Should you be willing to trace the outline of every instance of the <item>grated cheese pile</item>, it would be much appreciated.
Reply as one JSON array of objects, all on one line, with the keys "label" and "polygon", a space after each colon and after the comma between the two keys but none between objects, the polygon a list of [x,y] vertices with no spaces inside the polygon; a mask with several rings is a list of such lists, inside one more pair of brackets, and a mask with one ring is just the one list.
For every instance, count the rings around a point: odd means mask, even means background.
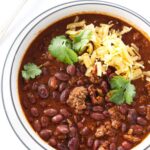
[{"label": "grated cheese pile", "polygon": [[[88,44],[86,45],[86,49],[83,54],[79,56],[79,61],[86,66],[87,70],[85,75],[87,76],[91,76],[96,69],[97,76],[101,76],[106,73],[107,70],[110,65],[116,69],[116,74],[119,75],[124,76],[126,79],[133,80],[143,77],[143,73],[142,69],[144,69],[144,63],[145,62],[141,61],[141,57],[139,53],[139,49],[135,44],[127,45],[123,42],[122,37],[123,34],[130,32],[132,28],[125,26],[123,27],[122,31],[116,30],[112,28],[114,24],[100,24],[100,26],[95,26],[92,24],[86,25],[85,21],[83,20],[84,21],[72,23],[67,26],[68,31],[65,33],[69,35],[69,37],[72,39],[79,33],[85,29],[91,30],[92,34]],[[76,31],[76,27],[80,27],[80,29]]]}]

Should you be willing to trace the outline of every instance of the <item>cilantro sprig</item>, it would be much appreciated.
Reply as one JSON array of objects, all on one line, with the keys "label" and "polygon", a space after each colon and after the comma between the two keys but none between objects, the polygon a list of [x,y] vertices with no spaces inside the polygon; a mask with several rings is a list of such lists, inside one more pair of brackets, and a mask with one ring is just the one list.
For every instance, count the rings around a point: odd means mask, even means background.
[{"label": "cilantro sprig", "polygon": [[125,79],[124,77],[120,76],[115,76],[110,80],[111,90],[108,94],[110,97],[110,101],[114,103],[119,105],[125,103],[129,104],[129,105],[133,102],[133,98],[134,98],[136,93],[135,88],[135,86],[134,85],[130,83],[130,81]]},{"label": "cilantro sprig", "polygon": [[73,39],[73,48],[76,52],[81,53],[84,51],[86,46],[89,42],[92,36],[92,31],[89,29],[85,29],[83,30],[76,35],[75,36]]},{"label": "cilantro sprig", "polygon": [[67,36],[61,35],[59,36],[55,36],[57,37],[53,38],[48,48],[48,50],[51,54],[54,57],[58,59],[58,60],[67,64],[72,64],[78,61],[78,57],[76,53],[71,49],[72,44],[70,40],[65,37]]},{"label": "cilantro sprig", "polygon": [[33,79],[37,76],[39,76],[42,72],[40,68],[40,66],[39,68],[36,64],[32,63],[28,63],[24,65],[22,72],[22,77],[26,80]]}]

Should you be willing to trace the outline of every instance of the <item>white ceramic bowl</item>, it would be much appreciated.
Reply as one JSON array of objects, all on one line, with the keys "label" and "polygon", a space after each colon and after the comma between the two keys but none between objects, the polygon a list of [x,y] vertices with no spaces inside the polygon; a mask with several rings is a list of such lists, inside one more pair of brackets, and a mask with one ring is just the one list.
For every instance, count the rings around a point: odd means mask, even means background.
[{"label": "white ceramic bowl", "polygon": [[[150,36],[150,23],[145,19],[136,13],[128,9],[118,5],[106,2],[98,1],[100,0],[94,0],[90,1],[86,0],[84,1],[79,1],[69,2],[50,9],[44,12],[35,18],[28,24],[27,24],[16,38],[11,47],[7,56],[3,70],[2,81],[2,97],[3,103],[8,120],[11,126],[15,133],[22,142],[28,149],[35,150],[40,150],[53,149],[43,141],[33,130],[27,121],[22,110],[19,99],[18,94],[18,87],[17,83],[18,77],[18,71],[20,66],[21,60],[27,49],[30,44],[33,40],[38,34],[39,32],[47,27],[51,24],[60,19],[73,14],[78,13],[94,12],[106,14],[122,19],[130,24],[135,25],[139,29],[145,32]],[[148,149],[150,139],[150,135],[140,144],[133,149],[138,150]]]}]

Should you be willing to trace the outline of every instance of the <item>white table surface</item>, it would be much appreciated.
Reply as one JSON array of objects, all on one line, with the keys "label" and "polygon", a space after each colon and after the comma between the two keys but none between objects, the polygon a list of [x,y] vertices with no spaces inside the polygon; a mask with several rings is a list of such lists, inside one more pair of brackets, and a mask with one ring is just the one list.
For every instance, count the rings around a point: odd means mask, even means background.
[{"label": "white table surface", "polygon": [[[60,3],[71,1],[72,0],[23,0],[26,1],[26,2],[19,13],[17,11],[17,15],[14,21],[11,20],[11,25],[10,25],[8,30],[2,39],[0,39],[0,78],[1,76],[2,66],[3,66],[6,55],[13,41],[22,28],[31,20],[39,14],[45,10],[56,5]],[[0,150],[26,150],[26,149],[16,136],[10,126],[7,119],[2,106],[2,102],[0,98]],[[110,1],[124,6],[129,8],[137,12],[148,20],[150,21],[150,1],[148,0],[107,0],[105,1]],[[0,0],[0,28],[2,24],[14,11],[17,5],[17,1],[21,1],[19,0]]]}]

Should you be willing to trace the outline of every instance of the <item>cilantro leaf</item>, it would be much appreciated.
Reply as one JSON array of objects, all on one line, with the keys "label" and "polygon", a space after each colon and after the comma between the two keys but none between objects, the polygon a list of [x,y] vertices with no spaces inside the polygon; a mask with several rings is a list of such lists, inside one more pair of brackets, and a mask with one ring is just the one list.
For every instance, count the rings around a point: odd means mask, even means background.
[{"label": "cilantro leaf", "polygon": [[92,36],[92,31],[90,29],[86,29],[84,30],[83,30],[76,35],[73,40],[73,49],[77,52],[82,53],[85,49],[86,46],[89,42]]},{"label": "cilantro leaf", "polygon": [[124,93],[124,97],[126,101],[127,104],[131,104],[133,100],[133,96],[134,98],[136,94],[135,90],[135,86],[129,83],[126,85],[126,89]]},{"label": "cilantro leaf", "polygon": [[110,92],[111,97],[110,98],[111,102],[113,102],[117,104],[121,104],[125,102],[124,101],[123,89],[118,89],[110,91]]},{"label": "cilantro leaf", "polygon": [[58,59],[58,60],[67,64],[72,64],[78,61],[78,59],[77,55],[71,48],[71,41],[68,39],[63,35],[59,36],[58,36],[54,38],[53,38],[48,48],[48,49],[52,56],[53,56]]},{"label": "cilantro leaf", "polygon": [[29,63],[25,65],[24,66],[22,72],[22,77],[26,80],[30,79],[34,79],[34,78],[42,73],[41,69],[35,64],[33,63]]},{"label": "cilantro leaf", "polygon": [[120,88],[125,87],[123,86],[129,82],[129,81],[124,78],[125,77],[119,76],[114,76],[111,80],[110,82],[112,90],[113,89],[118,88],[116,89]]},{"label": "cilantro leaf", "polygon": [[111,89],[112,89],[108,94],[110,97],[110,101],[114,103],[119,105],[125,103],[129,104],[129,105],[133,102],[133,98],[134,98],[136,93],[135,90],[135,86],[131,84],[129,80],[127,80],[121,76],[114,76],[110,81]]}]

